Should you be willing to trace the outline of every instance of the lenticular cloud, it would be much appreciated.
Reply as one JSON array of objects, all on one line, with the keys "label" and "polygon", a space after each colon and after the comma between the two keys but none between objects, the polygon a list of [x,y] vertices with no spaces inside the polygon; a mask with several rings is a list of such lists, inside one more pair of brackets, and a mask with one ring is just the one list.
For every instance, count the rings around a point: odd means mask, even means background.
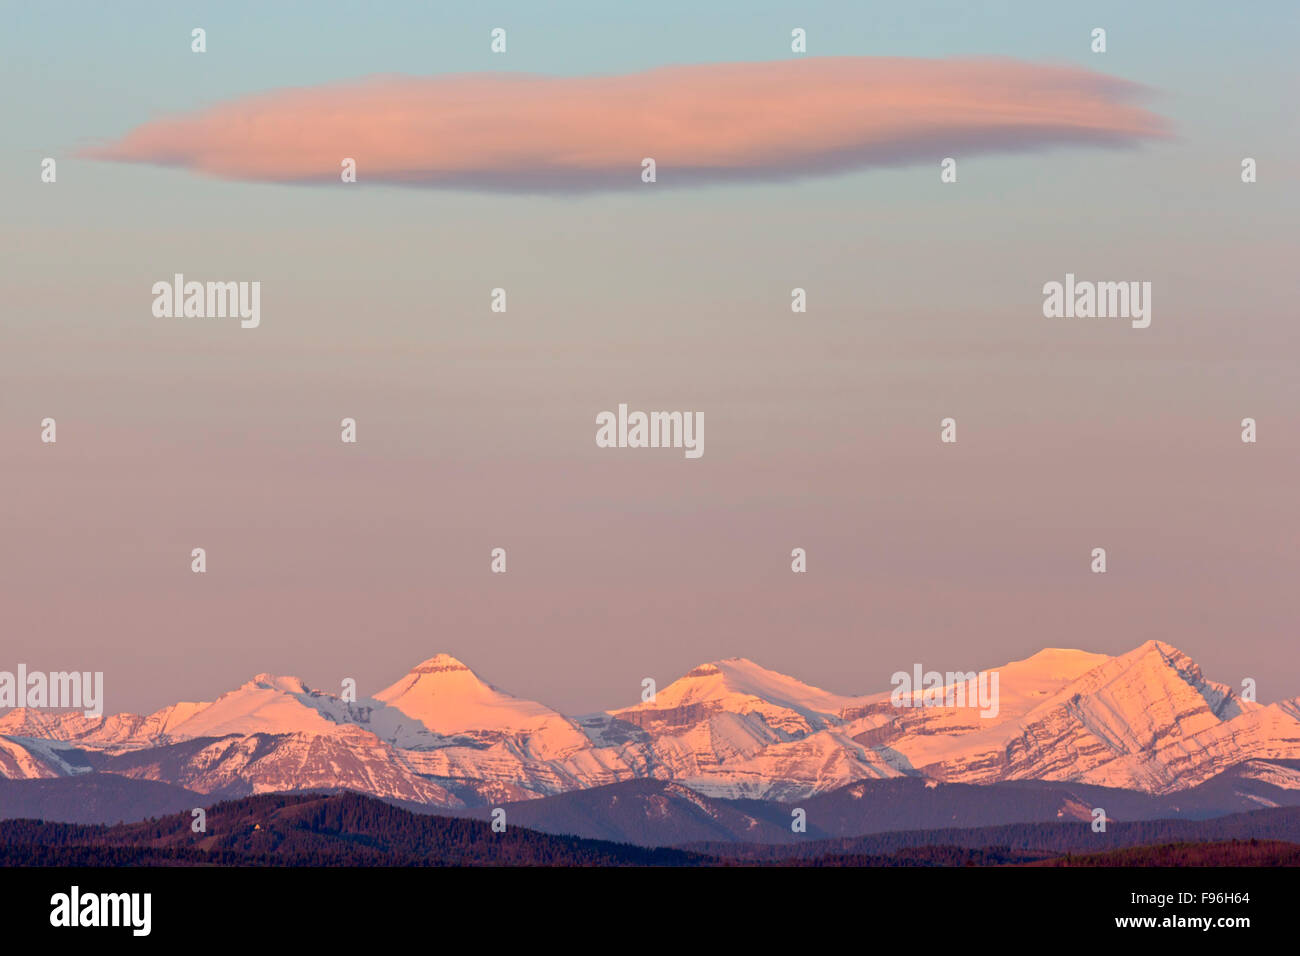
[{"label": "lenticular cloud", "polygon": [[1167,135],[1161,118],[1128,102],[1140,89],[1136,84],[1077,68],[1038,65],[1003,59],[934,60],[851,57],[669,67],[619,76],[563,77],[494,73],[426,77],[384,76],[309,88],[282,89],[231,100],[191,114],[157,119],[133,129],[116,142],[82,151],[82,155],[105,160],[178,166],[226,179],[279,182],[339,182],[342,159],[355,159],[360,182],[495,190],[576,191],[641,187],[642,159],[654,158],[659,185],[680,185],[735,180],[776,180],[877,166],[1067,145],[1124,146]]}]

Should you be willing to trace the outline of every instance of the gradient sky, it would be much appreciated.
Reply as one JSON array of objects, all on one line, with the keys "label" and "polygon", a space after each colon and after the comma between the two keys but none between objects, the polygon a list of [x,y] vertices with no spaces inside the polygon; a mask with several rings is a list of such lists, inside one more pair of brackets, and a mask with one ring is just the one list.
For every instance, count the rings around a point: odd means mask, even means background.
[{"label": "gradient sky", "polygon": [[[0,668],[104,670],[107,710],[147,711],[177,699],[209,699],[266,670],[336,692],[345,675],[370,695],[433,653],[451,652],[500,688],[576,713],[635,703],[644,676],[666,683],[700,662],[740,655],[843,694],[885,690],[895,669],[990,667],[1053,645],[1117,654],[1155,637],[1182,648],[1215,680],[1257,679],[1261,701],[1300,694],[1298,654],[1300,342],[1295,325],[1299,144],[1295,119],[1295,4],[1101,3],[1066,12],[1035,3],[781,4],[484,4],[6,4],[0,37],[3,323],[0,327]],[[1174,137],[1129,148],[1068,147],[958,158],[959,183],[940,185],[937,160],[773,183],[569,194],[484,192],[366,184],[280,185],[217,180],[187,170],[79,159],[76,153],[157,118],[280,87],[336,83],[383,72],[419,75],[506,70],[569,76],[629,73],[668,65],[788,60],[791,27],[808,30],[809,56],[998,57],[1092,69],[1149,87],[1140,104],[1167,120]],[[262,325],[153,318],[150,285],[173,275],[262,281]],[[706,455],[596,448],[594,415],[619,405],[705,412]],[[1065,276],[1153,282],[1153,322],[1043,319],[1041,286]],[[359,445],[338,441],[342,416],[359,420]],[[958,419],[958,445],[938,442],[942,417]],[[58,184],[39,182],[41,157],[58,158]],[[488,52],[493,26],[509,30],[509,53]],[[509,573],[489,574],[489,552],[508,548]],[[808,289],[809,313],[790,314],[791,287]],[[1089,573],[1090,550],[1108,548],[1110,572]],[[789,572],[793,546],[809,550],[809,574]],[[1259,183],[1239,182],[1241,157],[1258,159]],[[209,53],[189,53],[191,27],[207,29]],[[43,417],[58,419],[58,445],[38,441]],[[1259,444],[1239,442],[1244,416],[1259,420]],[[509,313],[488,312],[494,286],[508,289]],[[191,548],[207,548],[208,574],[190,573]],[[1089,52],[1092,27],[1108,29],[1108,53]]]}]

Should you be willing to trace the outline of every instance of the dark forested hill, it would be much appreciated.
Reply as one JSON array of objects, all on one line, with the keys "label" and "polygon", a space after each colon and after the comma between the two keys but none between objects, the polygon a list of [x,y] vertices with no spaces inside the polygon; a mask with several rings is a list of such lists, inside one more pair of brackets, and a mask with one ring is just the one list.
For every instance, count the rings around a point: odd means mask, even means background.
[{"label": "dark forested hill", "polygon": [[110,827],[47,823],[23,820],[0,822],[0,865],[153,865],[182,864],[462,866],[471,865],[689,865],[699,861],[691,854],[674,850],[656,850],[583,839],[556,837],[513,826],[498,834],[485,822],[418,815],[372,798],[350,793],[329,795],[265,795],[218,804],[206,811],[205,832],[193,833],[190,813]]}]

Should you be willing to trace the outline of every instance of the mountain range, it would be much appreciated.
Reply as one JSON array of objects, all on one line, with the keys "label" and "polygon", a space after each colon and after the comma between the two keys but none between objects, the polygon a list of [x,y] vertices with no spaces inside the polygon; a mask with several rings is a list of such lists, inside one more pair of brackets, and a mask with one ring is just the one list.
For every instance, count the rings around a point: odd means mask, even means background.
[{"label": "mountain range", "polygon": [[[853,696],[833,694],[739,657],[701,665],[636,706],[574,717],[496,689],[452,656],[437,654],[371,697],[351,701],[307,686],[297,678],[263,674],[210,702],[178,702],[149,715],[122,714],[87,718],[82,713],[15,709],[0,716],[0,778],[50,781],[93,775],[170,785],[152,792],[153,799],[221,799],[274,792],[351,790],[401,804],[462,814],[639,781],[672,786],[676,801],[804,801],[861,783],[874,787],[873,804],[893,781],[900,801],[938,800],[935,788],[1034,781],[1142,793],[1153,807],[1235,769],[1235,778],[1266,779],[1272,795],[1258,796],[1260,806],[1279,806],[1276,791],[1300,791],[1300,773],[1284,762],[1300,760],[1300,698],[1262,705],[1204,677],[1195,662],[1168,643],[1149,641],[1122,655],[1112,656],[1051,648],[997,668],[1000,704],[992,717],[973,707],[896,706],[889,691]],[[0,787],[0,817],[14,817],[10,808],[12,788]],[[1245,808],[1254,795],[1222,801],[1221,813]]]}]

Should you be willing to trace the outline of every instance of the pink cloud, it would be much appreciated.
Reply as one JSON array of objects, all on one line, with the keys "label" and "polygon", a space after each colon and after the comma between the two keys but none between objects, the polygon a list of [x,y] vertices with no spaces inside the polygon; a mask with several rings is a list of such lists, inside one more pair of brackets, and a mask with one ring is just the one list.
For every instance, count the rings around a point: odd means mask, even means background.
[{"label": "pink cloud", "polygon": [[661,185],[744,179],[770,180],[868,167],[1067,145],[1125,146],[1168,135],[1162,118],[1128,103],[1140,86],[1082,69],[991,59],[936,60],[848,57],[669,67],[618,76],[563,77],[494,73],[425,77],[383,76],[310,88],[289,88],[238,98],[192,114],[157,119],[133,129],[116,142],[82,151],[82,155],[107,160],[180,166],[226,179],[283,182],[338,182],[342,157],[355,158],[361,182],[490,189],[575,190],[639,187],[642,158],[654,157]]}]

